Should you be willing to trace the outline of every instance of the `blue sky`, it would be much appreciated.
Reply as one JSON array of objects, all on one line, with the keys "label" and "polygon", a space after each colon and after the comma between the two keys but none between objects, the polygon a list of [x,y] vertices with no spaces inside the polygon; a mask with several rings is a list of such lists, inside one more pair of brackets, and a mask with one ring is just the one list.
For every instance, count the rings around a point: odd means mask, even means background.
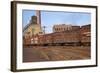
[{"label": "blue sky", "polygon": [[[89,13],[84,13],[80,12],[82,13],[78,12],[60,12],[56,11],[58,12],[50,11],[41,11],[41,26],[46,26],[46,33],[51,33],[52,31],[52,29],[53,25],[58,24],[68,24],[77,25],[81,26],[87,24],[91,24],[91,14]],[[34,10],[23,10],[22,16],[23,14],[22,18],[23,22],[23,28],[28,24],[31,18],[31,16],[35,15],[36,14]]]}]

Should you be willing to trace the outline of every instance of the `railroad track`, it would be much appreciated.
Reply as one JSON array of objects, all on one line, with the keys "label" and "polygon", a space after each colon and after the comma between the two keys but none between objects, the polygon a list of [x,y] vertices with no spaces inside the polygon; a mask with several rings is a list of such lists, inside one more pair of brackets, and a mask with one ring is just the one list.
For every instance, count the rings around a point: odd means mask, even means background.
[{"label": "railroad track", "polygon": [[[49,47],[45,47],[41,46],[43,47],[36,46],[34,47],[26,48],[22,49],[24,50],[24,58],[26,59],[23,59],[27,61],[24,62],[29,61],[33,62],[36,61],[53,61],[68,60],[77,60],[86,59],[90,59],[91,55],[90,57],[91,54],[90,53],[90,50],[91,52],[90,47],[66,47],[58,46],[60,47],[54,46],[56,47],[53,46]],[[32,59],[30,60],[26,60],[28,59]]]}]

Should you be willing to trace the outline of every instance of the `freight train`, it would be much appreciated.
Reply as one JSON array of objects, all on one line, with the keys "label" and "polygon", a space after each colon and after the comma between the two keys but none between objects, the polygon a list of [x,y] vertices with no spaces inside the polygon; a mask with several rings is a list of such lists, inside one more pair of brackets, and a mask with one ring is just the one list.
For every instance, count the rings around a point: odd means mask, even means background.
[{"label": "freight train", "polygon": [[69,30],[60,32],[56,32],[47,34],[40,35],[36,35],[26,39],[24,39],[25,41],[24,40],[25,45],[35,45],[48,46],[52,45],[55,46],[59,45],[64,46],[62,45],[73,46],[83,46],[81,45],[86,46],[90,46],[91,44],[91,36],[90,29],[90,25],[86,25],[88,26],[82,26],[81,28],[73,30]]}]

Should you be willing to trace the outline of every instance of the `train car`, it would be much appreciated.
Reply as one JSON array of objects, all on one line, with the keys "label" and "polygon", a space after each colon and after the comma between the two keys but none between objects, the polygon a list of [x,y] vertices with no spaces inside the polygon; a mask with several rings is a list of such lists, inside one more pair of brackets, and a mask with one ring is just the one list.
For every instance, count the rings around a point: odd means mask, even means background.
[{"label": "train car", "polygon": [[52,40],[53,36],[52,38],[52,33],[48,34],[41,35],[39,36],[39,40],[38,44],[41,45],[48,45],[52,44],[53,38]]},{"label": "train car", "polygon": [[28,38],[23,37],[23,45],[26,46],[30,45],[31,43],[31,37],[26,37]]},{"label": "train car", "polygon": [[80,41],[80,34],[79,30],[70,30],[72,31],[67,31],[56,33],[55,32],[55,36],[53,42],[53,43],[63,45],[79,45]]},{"label": "train car", "polygon": [[39,43],[37,44],[44,45],[79,45],[80,41],[80,35],[79,30],[72,30],[74,31],[70,31],[58,32],[47,34],[41,36],[41,38],[39,38]]},{"label": "train car", "polygon": [[81,36],[81,42],[83,46],[90,46],[91,44],[91,25],[85,25],[83,26],[82,26],[80,30]]},{"label": "train car", "polygon": [[80,31],[78,30],[73,30],[71,31],[67,31],[64,36],[65,43],[69,45],[76,45],[76,46],[80,45],[80,38],[81,40]]}]

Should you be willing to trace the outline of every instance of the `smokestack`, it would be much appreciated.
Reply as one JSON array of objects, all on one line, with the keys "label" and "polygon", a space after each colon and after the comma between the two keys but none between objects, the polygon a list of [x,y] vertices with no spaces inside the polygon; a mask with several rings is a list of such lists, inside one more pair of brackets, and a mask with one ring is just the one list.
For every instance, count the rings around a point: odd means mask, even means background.
[{"label": "smokestack", "polygon": [[40,10],[36,10],[37,22],[37,23],[40,27],[40,29],[42,29],[41,26],[41,11]]},{"label": "smokestack", "polygon": [[41,12],[38,10],[36,10],[37,22],[37,24],[41,24]]}]

